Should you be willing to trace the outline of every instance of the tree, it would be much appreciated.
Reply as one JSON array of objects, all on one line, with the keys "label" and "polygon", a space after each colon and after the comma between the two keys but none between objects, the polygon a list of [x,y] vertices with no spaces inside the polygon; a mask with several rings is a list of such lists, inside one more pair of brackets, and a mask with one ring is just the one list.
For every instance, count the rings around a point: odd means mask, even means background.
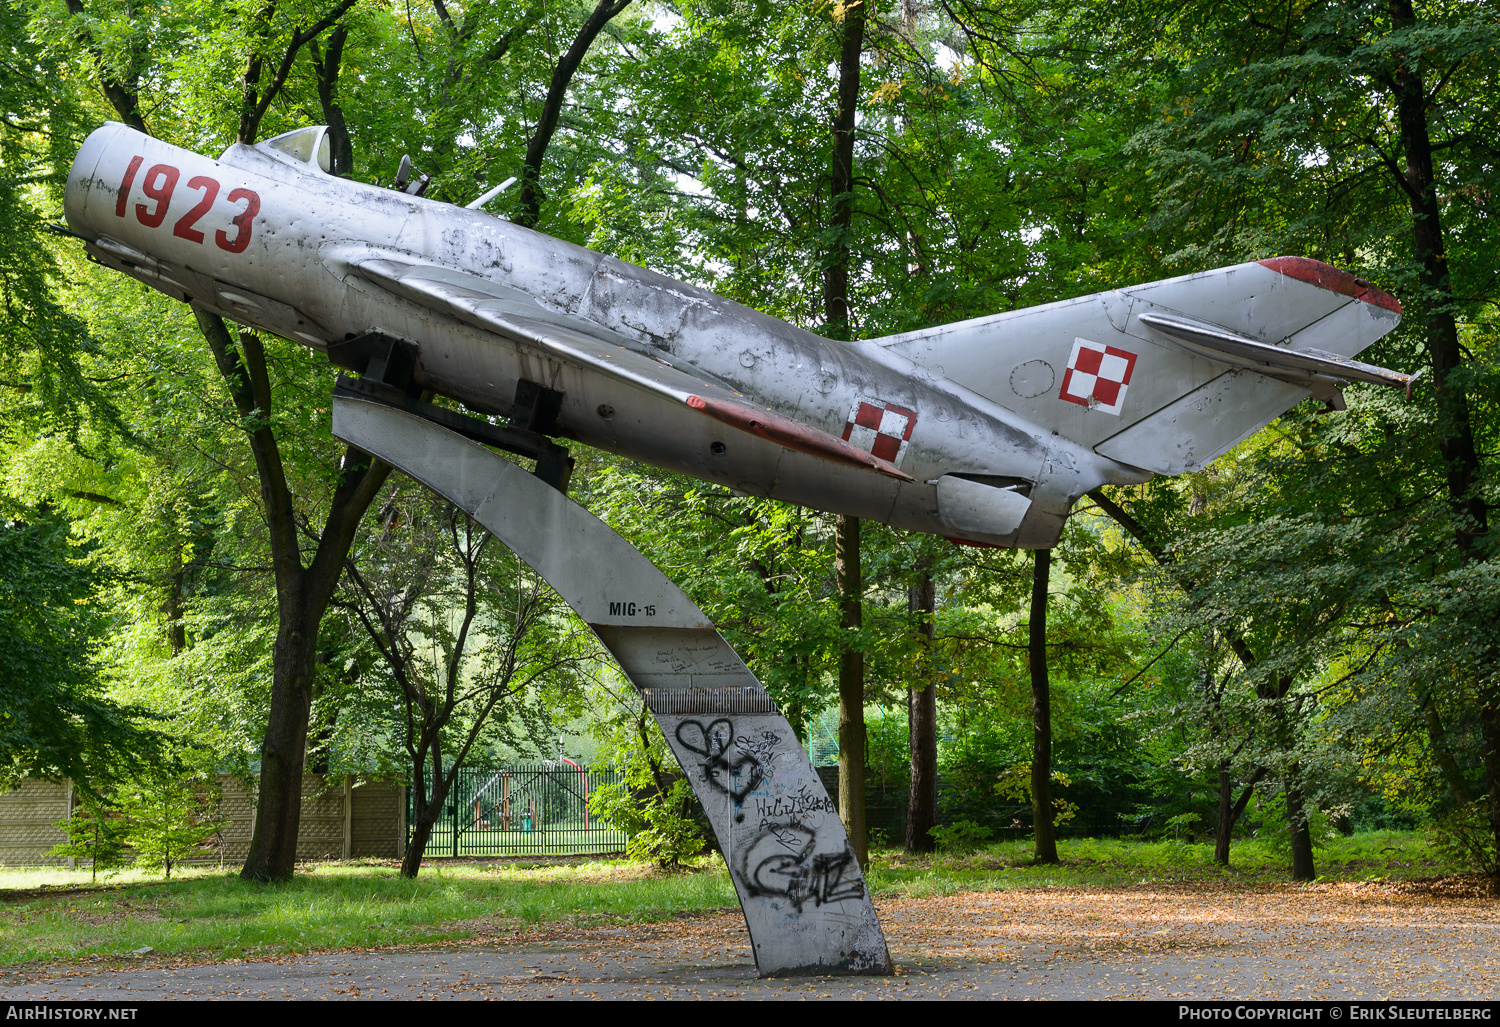
[{"label": "tree", "polygon": [[1033,706],[1033,751],[1030,770],[1034,836],[1034,860],[1038,863],[1058,863],[1054,827],[1054,811],[1051,794],[1052,768],[1052,718],[1047,646],[1047,613],[1051,559],[1051,549],[1035,550],[1029,632],[1030,639],[1028,654]]},{"label": "tree", "polygon": [[[1495,180],[1493,79],[1500,25],[1493,4],[1369,0],[1354,4],[1186,5],[1144,35],[1139,9],[1112,6],[1096,15],[1112,26],[1106,33],[1133,54],[1163,60],[1179,72],[1169,117],[1136,136],[1131,148],[1151,164],[1165,202],[1152,229],[1194,240],[1172,255],[1259,256],[1279,251],[1324,255],[1394,289],[1405,305],[1406,327],[1382,341],[1375,356],[1432,369],[1431,391],[1417,390],[1420,430],[1402,431],[1411,418],[1377,401],[1366,415],[1392,428],[1385,439],[1361,424],[1344,441],[1367,457],[1383,450],[1380,477],[1327,476],[1362,512],[1409,524],[1416,504],[1427,551],[1387,593],[1386,614],[1406,632],[1378,661],[1386,675],[1411,661],[1431,661],[1421,646],[1463,619],[1474,636],[1488,635],[1493,593],[1470,568],[1489,559],[1487,435],[1493,432],[1492,408],[1482,397],[1494,366],[1483,310],[1495,300],[1493,236],[1475,229]],[[1439,711],[1412,674],[1398,675],[1418,686],[1406,708],[1425,730],[1434,762],[1448,766],[1445,718],[1474,723],[1489,786],[1492,835],[1500,840],[1500,726],[1491,659],[1482,653],[1457,670],[1464,700]],[[1420,594],[1432,616],[1406,616]]]},{"label": "tree", "polygon": [[318,653],[318,634],[360,520],[389,473],[390,467],[351,447],[340,462],[323,529],[318,535],[310,563],[304,563],[300,522],[278,442],[270,426],[273,409],[264,348],[255,333],[242,332],[236,348],[218,316],[195,308],[199,323],[243,422],[259,476],[277,589],[278,629],[274,651],[272,691],[261,761],[255,831],[243,871],[245,877],[257,880],[283,879],[292,873],[301,805],[301,787]]},{"label": "tree", "polygon": [[938,764],[937,691],[934,644],[936,629],[936,598],[932,567],[928,560],[918,559],[918,581],[909,589],[909,608],[917,620],[917,657],[913,679],[907,690],[909,748],[910,752],[908,804],[905,851],[909,853],[930,852],[936,845],[930,832],[937,822],[937,768]]},{"label": "tree", "polygon": [[10,787],[26,776],[70,779],[83,790],[93,790],[122,770],[143,770],[162,758],[162,734],[149,709],[117,703],[107,698],[97,670],[96,651],[107,622],[97,603],[98,575],[87,565],[87,554],[71,543],[67,523],[55,515],[33,511],[27,521],[0,521],[0,786]]},{"label": "tree", "polygon": [[580,643],[580,630],[560,621],[557,596],[490,535],[450,503],[435,499],[419,488],[396,489],[381,506],[382,531],[347,559],[347,608],[377,650],[393,688],[416,816],[400,873],[407,878],[417,877],[429,837],[458,775],[487,730],[524,692],[576,672],[595,653]]},{"label": "tree", "polygon": [[[241,418],[258,472],[277,588],[278,632],[274,651],[272,692],[261,758],[261,777],[255,827],[243,874],[255,880],[285,879],[292,873],[301,804],[301,781],[317,652],[318,629],[360,519],[390,469],[352,448],[345,454],[310,565],[304,565],[295,500],[288,481],[279,444],[271,428],[272,404],[264,347],[254,332],[241,333],[237,344],[217,314],[195,306],[200,329]],[[354,6],[355,0],[339,0],[305,23],[297,11],[288,16],[274,2],[251,13],[240,28],[247,56],[239,77],[236,142],[254,144],[270,108],[286,85],[301,51]],[[69,0],[76,44],[94,56],[104,94],[123,120],[147,131],[139,110],[145,30],[134,22],[127,29],[132,57],[129,75],[119,75],[106,60],[81,0]]]},{"label": "tree", "polygon": [[174,865],[191,856],[203,843],[223,829],[225,822],[214,819],[217,808],[216,787],[210,775],[183,775],[169,772],[150,775],[122,783],[112,797],[125,821],[127,838],[138,866],[162,868],[164,877],[169,879]]},{"label": "tree", "polygon": [[[859,93],[860,67],[867,11],[864,0],[857,0],[836,18],[840,43],[837,104],[834,112],[829,182],[830,200],[829,243],[823,276],[825,328],[833,338],[849,339],[849,234],[853,212],[855,125]],[[865,733],[864,714],[865,692],[863,654],[851,646],[841,655],[839,673],[839,731],[840,751],[839,808],[853,850],[862,867],[868,864],[868,845],[865,816]],[[836,563],[844,629],[853,632],[862,627],[862,579],[860,561],[860,524],[857,518],[841,514],[836,520]]]},{"label": "tree", "polygon": [[124,865],[127,845],[125,824],[122,817],[111,813],[105,802],[83,795],[83,801],[75,806],[67,819],[57,822],[54,826],[63,831],[68,841],[52,848],[47,855],[74,861],[85,859],[89,861],[92,883],[96,883],[100,869],[107,873]]}]

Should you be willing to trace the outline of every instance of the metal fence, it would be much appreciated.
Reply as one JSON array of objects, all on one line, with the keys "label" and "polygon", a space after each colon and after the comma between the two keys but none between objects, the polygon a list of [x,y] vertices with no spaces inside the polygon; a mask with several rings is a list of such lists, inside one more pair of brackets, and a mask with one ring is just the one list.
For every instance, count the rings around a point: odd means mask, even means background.
[{"label": "metal fence", "polygon": [[[435,824],[425,852],[430,856],[606,854],[625,851],[628,836],[623,832],[603,824],[592,807],[591,798],[600,787],[621,783],[623,775],[615,768],[587,768],[567,760],[460,770],[442,816]],[[407,824],[416,819],[409,801]]]}]

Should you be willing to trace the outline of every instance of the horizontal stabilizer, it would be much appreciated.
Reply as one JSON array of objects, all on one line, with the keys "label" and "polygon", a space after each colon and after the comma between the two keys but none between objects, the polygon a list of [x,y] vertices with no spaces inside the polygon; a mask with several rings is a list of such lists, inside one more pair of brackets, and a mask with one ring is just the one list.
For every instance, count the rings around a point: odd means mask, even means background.
[{"label": "horizontal stabilizer", "polygon": [[1295,350],[1261,342],[1222,328],[1184,317],[1152,311],[1137,316],[1140,322],[1191,352],[1223,362],[1253,368],[1278,378],[1277,371],[1288,371],[1339,379],[1395,386],[1408,390],[1416,377],[1318,349]]}]

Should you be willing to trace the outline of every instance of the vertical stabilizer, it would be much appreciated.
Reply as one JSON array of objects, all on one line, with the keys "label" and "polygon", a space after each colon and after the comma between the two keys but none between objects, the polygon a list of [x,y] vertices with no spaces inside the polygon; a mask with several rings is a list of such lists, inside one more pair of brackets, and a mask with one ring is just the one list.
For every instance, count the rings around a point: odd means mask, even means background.
[{"label": "vertical stabilizer", "polygon": [[1146,284],[892,337],[880,343],[935,371],[961,383],[1032,422],[1120,462],[1167,475],[1197,469],[1239,443],[1310,393],[1333,402],[1344,378],[1408,383],[1409,377],[1348,360],[1398,325],[1401,309],[1393,297],[1330,265],[1300,257],[1280,257]]}]

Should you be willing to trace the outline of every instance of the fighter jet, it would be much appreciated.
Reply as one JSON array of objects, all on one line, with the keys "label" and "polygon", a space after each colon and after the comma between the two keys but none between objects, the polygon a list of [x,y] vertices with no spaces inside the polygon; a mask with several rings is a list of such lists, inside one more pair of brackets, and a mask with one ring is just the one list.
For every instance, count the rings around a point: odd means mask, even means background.
[{"label": "fighter jet", "polygon": [[423,179],[403,169],[394,189],[331,176],[326,128],[310,127],[225,151],[216,161],[110,123],[90,134],[74,161],[64,194],[68,231],[84,239],[90,257],[179,300],[314,348],[411,408],[423,391],[452,398],[487,421],[442,414],[483,441],[541,440],[528,451],[565,488],[556,439],[571,440],[737,490],[981,545],[1040,549],[1055,545],[1074,502],[1099,484],[1127,485],[1202,468],[1310,394],[1342,410],[1341,386],[1354,380],[1410,388],[1412,377],[1351,359],[1400,322],[1396,299],[1343,270],[1303,257],[1277,257],[887,337],[851,342],[833,341],[693,286],[468,208],[422,197]]}]

